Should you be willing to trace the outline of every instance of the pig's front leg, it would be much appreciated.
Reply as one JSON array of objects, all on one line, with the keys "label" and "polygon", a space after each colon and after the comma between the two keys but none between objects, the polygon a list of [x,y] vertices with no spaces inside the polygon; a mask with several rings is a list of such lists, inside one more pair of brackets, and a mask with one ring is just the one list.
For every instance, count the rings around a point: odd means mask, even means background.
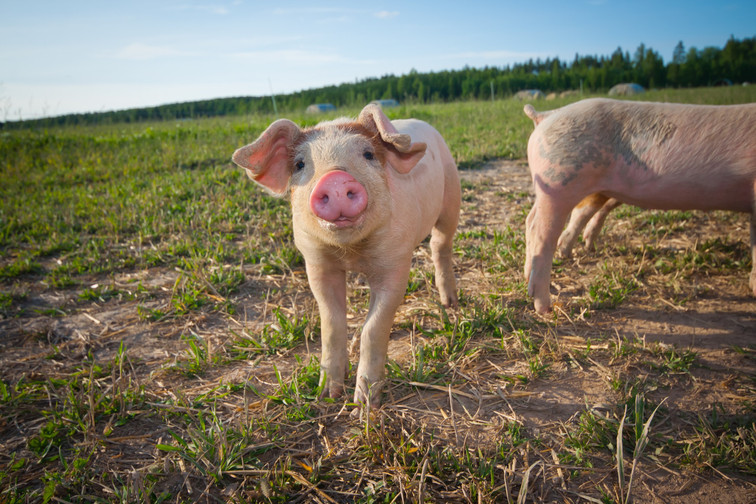
[{"label": "pig's front leg", "polygon": [[527,228],[527,252],[529,261],[526,261],[526,272],[528,284],[528,294],[533,297],[535,310],[542,315],[551,311],[550,290],[550,278],[553,259],[559,236],[571,207],[564,204],[560,205],[555,200],[544,195],[537,195],[534,206],[526,222]]},{"label": "pig's front leg", "polygon": [[382,271],[380,275],[373,275],[368,280],[370,287],[370,304],[366,321],[361,334],[359,363],[357,371],[356,386],[354,397],[355,402],[376,407],[380,405],[381,395],[390,333],[396,311],[403,300],[406,291],[411,259],[396,262],[394,267],[389,271]]},{"label": "pig's front leg", "polygon": [[322,349],[320,365],[321,369],[320,383],[323,387],[322,396],[338,397],[343,393],[346,370],[348,360],[347,352],[346,293],[346,271],[328,265],[314,264],[306,261],[306,266],[309,284],[318,304],[320,316],[321,330],[321,345]]}]

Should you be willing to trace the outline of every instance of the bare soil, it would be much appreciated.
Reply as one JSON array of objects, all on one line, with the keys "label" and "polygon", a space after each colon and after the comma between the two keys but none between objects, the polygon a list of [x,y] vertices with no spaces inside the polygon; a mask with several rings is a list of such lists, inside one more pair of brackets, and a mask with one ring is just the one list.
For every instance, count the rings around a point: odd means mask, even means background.
[{"label": "bare soil", "polygon": [[[505,378],[529,373],[527,362],[499,353],[478,352],[455,367],[447,381],[457,386],[415,387],[390,382],[381,412],[385,422],[433,432],[434,439],[473,449],[494,445],[507,425],[520,422],[527,438],[541,440],[540,448],[528,444],[515,467],[501,467],[502,474],[522,474],[524,469],[532,468],[530,498],[535,502],[579,502],[583,495],[598,499],[616,489],[617,479],[610,451],[592,455],[594,469],[583,467],[569,478],[570,467],[558,462],[555,451],[586,409],[608,416],[619,395],[607,384],[614,378],[645,383],[650,401],[662,405],[652,426],[652,435],[674,439],[694,429],[699,414],[709,413],[716,404],[724,414],[752,414],[756,398],[756,302],[749,292],[746,266],[733,271],[676,276],[672,273],[645,275],[638,289],[615,309],[586,309],[586,296],[603,263],[642,247],[650,238],[635,231],[627,219],[610,217],[596,253],[576,247],[575,258],[557,265],[551,281],[557,316],[541,320],[517,293],[501,296],[558,356],[546,372],[521,385]],[[84,359],[110,361],[122,344],[127,348],[136,378],[154,398],[195,397],[225,383],[251,383],[262,392],[276,389],[275,369],[285,375],[310,353],[319,354],[318,337],[279,357],[262,357],[248,361],[233,360],[207,369],[201,377],[188,377],[169,370],[186,355],[182,335],[195,334],[207,340],[209,352],[221,354],[241,332],[253,333],[269,321],[274,306],[291,313],[317,313],[302,270],[271,277],[249,266],[246,281],[232,299],[237,313],[199,312],[177,319],[150,321],[138,315],[138,309],[164,306],[179,273],[165,268],[123,272],[107,279],[91,278],[92,282],[106,282],[123,291],[133,291],[138,282],[154,293],[151,299],[114,298],[101,303],[80,303],[77,289],[53,291],[38,283],[28,285],[23,315],[0,320],[0,377],[9,384],[25,378],[63,376]],[[661,454],[641,457],[633,492],[635,502],[694,503],[756,503],[756,476],[733,469],[682,465],[657,444]],[[519,226],[533,196],[526,162],[500,160],[461,175],[468,185],[459,231]],[[104,446],[99,467],[114,474],[134,474],[160,460],[153,447],[168,438],[164,425],[153,416],[135,416]],[[428,316],[439,311],[425,291],[410,296],[397,315],[388,356],[403,366],[410,362],[418,345],[428,340],[417,327],[438,322]],[[732,217],[725,222],[710,215],[696,213],[686,227],[686,237],[655,237],[654,247],[684,249],[713,235],[748,242],[748,217]],[[328,445],[349,451],[350,427],[358,424],[338,404],[324,409],[320,432],[305,439],[289,454],[297,459],[311,460]],[[644,353],[617,357],[613,351],[626,340],[639,348],[695,352],[695,364],[680,373],[657,371]],[[459,258],[457,269],[460,290],[469,297],[497,292],[489,274],[467,258]],[[0,464],[6,465],[10,453],[26,451],[25,440],[42,426],[0,424]],[[364,318],[364,298],[350,309],[350,328],[356,334]],[[232,395],[217,414],[237,418],[242,407]],[[188,498],[186,479],[177,473],[174,483],[167,478],[164,484]],[[422,247],[415,256],[419,266],[428,265],[428,251]],[[466,502],[462,492],[448,487],[449,501]],[[310,491],[305,501],[327,501],[318,492]],[[364,287],[356,277],[351,286],[358,291]],[[349,501],[349,496],[330,495],[338,501]],[[30,486],[39,473],[28,474]],[[239,488],[254,480],[240,479]],[[643,257],[633,268],[644,268]]]}]

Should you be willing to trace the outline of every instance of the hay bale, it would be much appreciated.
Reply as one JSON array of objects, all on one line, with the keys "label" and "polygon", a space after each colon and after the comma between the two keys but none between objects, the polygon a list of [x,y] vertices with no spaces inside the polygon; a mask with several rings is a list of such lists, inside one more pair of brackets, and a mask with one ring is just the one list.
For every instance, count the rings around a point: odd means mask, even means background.
[{"label": "hay bale", "polygon": [[644,93],[645,89],[641,85],[634,83],[622,83],[614,86],[609,90],[608,95],[611,96],[630,96]]},{"label": "hay bale", "polygon": [[522,90],[518,92],[514,95],[514,98],[521,101],[525,101],[542,99],[546,98],[543,92],[539,90],[535,89],[529,89],[527,90]]}]

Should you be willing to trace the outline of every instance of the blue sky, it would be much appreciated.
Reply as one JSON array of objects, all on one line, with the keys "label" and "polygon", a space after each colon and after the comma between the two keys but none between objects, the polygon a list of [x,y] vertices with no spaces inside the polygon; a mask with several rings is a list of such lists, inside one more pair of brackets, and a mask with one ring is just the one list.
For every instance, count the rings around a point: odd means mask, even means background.
[{"label": "blue sky", "polygon": [[614,0],[418,1],[170,0],[129,1],[89,0],[44,1],[38,0],[0,0],[0,121],[79,112],[94,112],[234,96],[278,94],[390,74],[401,75],[415,68],[419,72],[512,64],[538,58],[558,57],[571,62],[575,54],[609,56],[618,46],[632,55],[641,43],[657,51],[667,63],[676,44],[681,40],[687,48],[722,47],[731,36],[742,39],[756,36],[756,0],[644,0],[624,1]]}]

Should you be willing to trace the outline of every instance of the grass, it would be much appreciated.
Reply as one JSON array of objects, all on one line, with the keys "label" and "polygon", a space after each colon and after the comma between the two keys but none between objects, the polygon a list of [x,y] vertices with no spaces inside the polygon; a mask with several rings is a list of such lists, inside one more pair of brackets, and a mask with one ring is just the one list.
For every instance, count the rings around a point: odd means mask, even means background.
[{"label": "grass", "polygon": [[[302,258],[293,244],[288,204],[258,190],[228,160],[234,149],[256,137],[273,117],[246,117],[163,123],[8,132],[0,138],[0,333],[0,502],[504,502],[577,501],[622,502],[646,497],[646,469],[657,466],[715,477],[719,470],[738,482],[754,473],[753,349],[742,342],[728,352],[733,370],[719,370],[708,353],[688,344],[663,346],[645,342],[645,334],[620,333],[616,321],[661,310],[654,301],[673,314],[711,295],[707,282],[743,282],[751,265],[747,246],[737,233],[684,240],[693,225],[742,226],[730,214],[648,213],[625,208],[613,215],[641,237],[642,246],[615,231],[596,255],[558,264],[553,283],[563,310],[547,320],[533,316],[522,275],[525,247],[522,227],[531,203],[527,189],[467,180],[463,183],[463,215],[455,246],[455,267],[461,289],[459,309],[446,310],[437,304],[430,258],[424,247],[415,254],[410,281],[393,330],[383,409],[352,417],[354,369],[350,367],[345,398],[319,399],[319,324],[317,307],[308,291]],[[445,136],[463,172],[471,173],[492,159],[522,160],[532,124],[517,101],[407,105],[389,111],[392,116],[428,119]],[[719,102],[754,99],[752,89],[648,93],[646,99]],[[369,298],[362,278],[349,277],[349,333],[354,338],[364,320]],[[710,388],[726,391],[717,405],[693,409],[676,391],[699,394]],[[303,124],[317,120],[297,114],[289,117]],[[546,102],[537,108],[553,108],[564,102]]]}]

